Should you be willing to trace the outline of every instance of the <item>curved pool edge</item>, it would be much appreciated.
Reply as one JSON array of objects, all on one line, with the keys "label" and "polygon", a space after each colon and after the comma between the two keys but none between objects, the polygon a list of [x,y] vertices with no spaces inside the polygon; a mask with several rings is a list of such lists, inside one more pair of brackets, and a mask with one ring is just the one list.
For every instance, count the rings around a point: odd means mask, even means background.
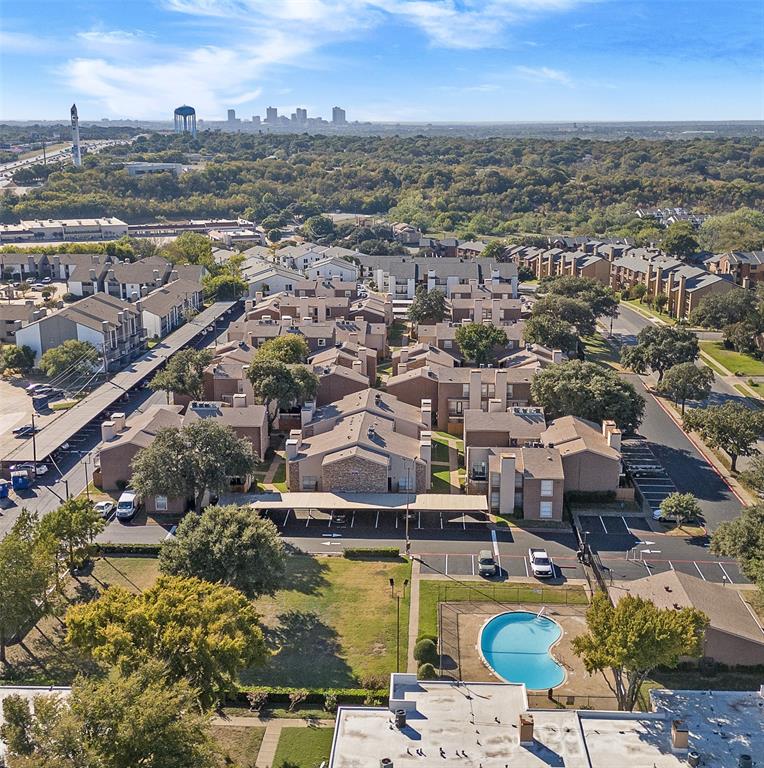
[{"label": "curved pool edge", "polygon": [[[524,685],[527,691],[545,691],[549,688],[530,688],[525,683],[512,681],[509,680],[499,673],[494,668],[487,660],[483,652],[482,641],[483,633],[487,625],[492,621],[502,616],[522,613],[536,616],[539,614],[526,610],[519,609],[505,611],[489,616],[483,623],[478,634],[476,649],[479,655],[480,661],[489,671],[494,676],[500,681],[506,683],[516,685]],[[557,621],[545,614],[545,618],[557,625],[560,630],[560,635],[548,648],[547,653],[563,672],[563,678],[559,684],[552,686],[552,690],[558,689],[566,683],[568,678],[568,671],[564,664],[553,654],[553,650],[560,642],[563,636],[564,630],[561,624]]]}]

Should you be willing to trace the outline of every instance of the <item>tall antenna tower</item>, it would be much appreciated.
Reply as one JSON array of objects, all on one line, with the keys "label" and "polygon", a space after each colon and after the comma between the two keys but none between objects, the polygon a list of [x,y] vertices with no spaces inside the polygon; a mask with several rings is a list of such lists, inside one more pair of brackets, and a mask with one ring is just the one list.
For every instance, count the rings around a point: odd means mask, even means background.
[{"label": "tall antenna tower", "polygon": [[79,129],[78,114],[76,104],[73,104],[71,108],[72,147],[72,157],[74,166],[80,167],[82,164]]}]

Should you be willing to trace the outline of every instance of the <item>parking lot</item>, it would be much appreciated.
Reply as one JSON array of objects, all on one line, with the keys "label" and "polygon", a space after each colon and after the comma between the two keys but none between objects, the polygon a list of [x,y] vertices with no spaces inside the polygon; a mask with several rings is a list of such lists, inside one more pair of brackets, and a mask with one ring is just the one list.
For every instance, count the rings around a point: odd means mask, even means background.
[{"label": "parking lot", "polygon": [[639,495],[645,500],[652,510],[658,509],[662,501],[672,493],[677,491],[675,484],[668,475],[660,460],[656,457],[651,448],[645,440],[635,439],[623,440],[622,449],[623,462]]}]

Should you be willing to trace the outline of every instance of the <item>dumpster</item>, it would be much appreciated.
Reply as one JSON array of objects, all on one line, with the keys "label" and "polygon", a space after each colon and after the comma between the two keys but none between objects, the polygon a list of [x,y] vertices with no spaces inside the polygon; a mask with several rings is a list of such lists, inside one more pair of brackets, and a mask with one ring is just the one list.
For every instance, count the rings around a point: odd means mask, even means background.
[{"label": "dumpster", "polygon": [[10,482],[4,479],[0,479],[0,499],[7,499],[9,494],[10,486]]},{"label": "dumpster", "polygon": [[19,470],[11,472],[11,480],[12,486],[15,491],[24,490],[28,489],[31,484],[30,476],[27,470]]}]

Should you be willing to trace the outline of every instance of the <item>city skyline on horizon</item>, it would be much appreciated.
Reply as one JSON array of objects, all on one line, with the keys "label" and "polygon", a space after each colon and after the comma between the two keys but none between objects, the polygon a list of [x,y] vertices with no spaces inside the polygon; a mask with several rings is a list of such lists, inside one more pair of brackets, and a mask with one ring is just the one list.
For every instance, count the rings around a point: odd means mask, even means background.
[{"label": "city skyline on horizon", "polygon": [[[299,106],[326,118],[332,105],[345,102],[350,122],[559,122],[757,120],[764,118],[764,5],[756,0],[739,0],[732,12],[712,0],[627,0],[473,0],[284,0],[276,5],[262,0],[135,0],[128,7],[77,0],[65,5],[53,0],[5,0],[0,37],[0,120],[57,119],[76,100],[83,120],[122,119],[164,120],[182,103],[194,105],[201,121],[225,120],[229,107],[248,118],[272,105],[288,115]],[[57,29],[55,38],[44,30]]]}]

